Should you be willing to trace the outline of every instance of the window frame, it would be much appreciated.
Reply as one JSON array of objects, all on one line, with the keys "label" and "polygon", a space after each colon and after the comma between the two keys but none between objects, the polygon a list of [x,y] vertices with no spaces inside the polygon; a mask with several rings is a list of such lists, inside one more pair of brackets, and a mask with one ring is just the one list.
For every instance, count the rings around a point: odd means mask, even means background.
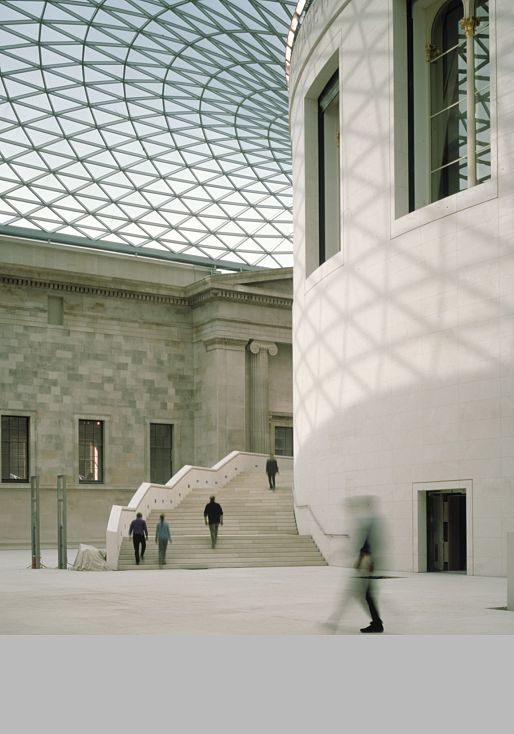
[{"label": "window frame", "polygon": [[[7,484],[25,484],[30,481],[31,469],[30,463],[31,451],[31,416],[23,414],[8,414],[2,413],[0,422],[1,442],[1,482]],[[8,430],[8,436],[9,440],[5,440],[6,426],[6,422],[25,421],[24,459],[25,467],[25,476],[16,478],[6,477],[5,474],[14,474],[11,453],[14,442],[11,438],[12,426]],[[7,446],[7,463],[6,460],[5,446]]]},{"label": "window frame", "polygon": [[[101,418],[78,418],[77,432],[78,442],[78,481],[80,485],[89,484],[100,485],[105,483],[105,431],[106,421]],[[82,458],[82,446],[87,445],[98,448],[97,444],[93,441],[92,443],[81,440],[81,427],[85,427],[84,424],[94,424],[101,428],[101,440],[98,462],[98,478],[89,478],[81,472],[81,462],[86,461],[93,461],[89,459]],[[95,438],[93,428],[93,439]]]},{"label": "window frame", "polygon": [[305,271],[305,287],[307,291],[332,272],[343,265],[344,220],[342,216],[343,206],[344,182],[342,178],[343,164],[343,145],[339,146],[340,185],[339,198],[339,212],[340,248],[338,252],[320,265],[320,210],[319,173],[320,167],[318,137],[319,133],[318,100],[324,89],[334,74],[339,71],[340,80],[339,99],[339,110],[340,128],[342,123],[341,81],[342,77],[341,50],[335,35],[331,42],[329,54],[322,66],[316,74],[303,98],[303,132],[302,137],[304,160],[303,172],[304,200],[304,222],[305,234],[303,256],[303,264]]},{"label": "window frame", "polygon": [[[479,156],[485,157],[488,170],[487,177],[477,175],[476,185],[468,186],[435,201],[430,200],[430,147],[428,143],[429,99],[430,81],[427,62],[419,50],[425,43],[427,26],[431,29],[436,16],[445,3],[416,0],[394,0],[393,9],[394,17],[391,25],[394,56],[394,132],[391,141],[394,164],[394,185],[391,190],[391,237],[398,236],[418,226],[497,197],[497,146],[494,132],[496,124],[495,109],[495,55],[494,0],[489,0],[489,13],[486,27],[488,36],[488,83],[485,98],[482,90],[484,82],[475,87],[474,102],[476,107],[480,104],[488,105],[490,110],[487,127],[488,143],[486,147],[478,138],[475,146],[478,171]],[[419,23],[419,18],[412,19],[410,10],[415,4],[419,13],[431,10],[429,22]],[[418,143],[413,142],[413,130],[417,127],[414,118],[414,105],[418,116],[425,124],[423,131],[417,135]],[[424,75],[425,90],[422,94],[419,81]],[[415,92],[415,80],[418,81],[418,98]],[[481,67],[475,58],[475,71]],[[417,50],[410,47],[417,43]],[[423,139],[426,147],[423,152]],[[476,48],[476,34],[474,40]]]},{"label": "window frame", "polygon": [[[175,424],[165,421],[149,421],[149,428],[148,438],[149,442],[149,472],[150,482],[156,484],[164,484],[173,476],[174,456]],[[159,448],[165,450],[169,450],[169,459],[170,473],[165,482],[158,481],[155,477],[154,471],[156,468],[153,462],[154,451]],[[165,426],[170,429],[170,442],[169,446],[161,447],[157,447],[152,444],[152,430],[159,426]]]},{"label": "window frame", "polygon": [[318,185],[319,234],[318,245],[318,266],[322,265],[341,250],[341,217],[340,194],[341,165],[340,160],[341,121],[340,106],[340,81],[339,68],[337,68],[323,88],[317,99],[317,105]]}]

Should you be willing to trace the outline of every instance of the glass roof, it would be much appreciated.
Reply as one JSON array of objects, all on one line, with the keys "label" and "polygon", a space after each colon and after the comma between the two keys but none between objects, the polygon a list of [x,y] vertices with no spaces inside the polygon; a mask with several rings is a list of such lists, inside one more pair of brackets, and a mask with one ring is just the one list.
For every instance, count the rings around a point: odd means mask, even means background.
[{"label": "glass roof", "polygon": [[288,31],[296,6],[295,0],[197,0],[72,0],[40,1],[0,0],[0,234],[10,234],[161,258],[211,264],[224,268],[284,267],[292,265],[291,162],[284,56]]}]

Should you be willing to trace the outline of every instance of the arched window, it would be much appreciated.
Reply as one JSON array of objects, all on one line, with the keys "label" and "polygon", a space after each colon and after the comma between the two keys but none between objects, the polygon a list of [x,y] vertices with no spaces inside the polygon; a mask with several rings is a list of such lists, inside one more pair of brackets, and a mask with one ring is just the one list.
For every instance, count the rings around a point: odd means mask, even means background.
[{"label": "arched window", "polygon": [[[441,6],[434,19],[431,31],[431,42],[427,50],[427,56],[430,66],[430,145],[431,149],[430,168],[430,183],[431,201],[435,201],[474,185],[490,176],[489,55],[488,32],[488,0],[478,0],[475,5],[470,1],[465,9],[462,0],[449,0]],[[465,16],[465,10],[472,14]]]},{"label": "arched window", "polygon": [[[489,0],[395,0],[395,44],[404,49],[403,53],[395,49],[396,147],[396,169],[407,177],[396,181],[397,199],[396,209],[399,215],[419,208],[485,181],[491,176],[490,130]],[[404,41],[400,30],[406,27],[407,33]],[[406,132],[408,141],[406,146],[403,139]],[[405,57],[407,61],[405,72],[403,67]]]},{"label": "arched window", "polygon": [[467,170],[466,91],[467,87],[466,70],[466,40],[464,32],[459,22],[463,17],[463,8],[461,0],[451,0],[444,4],[437,14],[432,26],[431,41],[427,54],[430,67],[430,178],[431,201],[436,201],[467,187]]}]

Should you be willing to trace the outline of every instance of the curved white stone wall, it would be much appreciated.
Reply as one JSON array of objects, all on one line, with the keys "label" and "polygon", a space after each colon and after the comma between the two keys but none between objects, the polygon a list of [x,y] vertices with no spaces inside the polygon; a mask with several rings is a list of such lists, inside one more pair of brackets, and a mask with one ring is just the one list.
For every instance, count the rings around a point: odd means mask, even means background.
[{"label": "curved white stone wall", "polygon": [[[395,133],[395,92],[400,95],[392,17],[399,3],[317,0],[306,15],[293,51],[290,84],[290,110],[294,167],[295,284],[294,317],[295,488],[300,532],[310,530],[322,549],[334,550],[334,539],[348,528],[341,501],[347,494],[379,494],[390,531],[390,568],[412,572],[426,569],[426,517],[423,499],[427,491],[462,488],[467,494],[467,572],[482,575],[505,575],[507,532],[514,530],[514,88],[512,81],[514,17],[508,0],[491,2],[492,134],[492,180],[402,216],[396,217],[402,140]],[[311,183],[316,176],[314,131],[317,96],[338,65],[341,88],[341,251],[311,273],[307,265],[314,238],[317,201]]]}]

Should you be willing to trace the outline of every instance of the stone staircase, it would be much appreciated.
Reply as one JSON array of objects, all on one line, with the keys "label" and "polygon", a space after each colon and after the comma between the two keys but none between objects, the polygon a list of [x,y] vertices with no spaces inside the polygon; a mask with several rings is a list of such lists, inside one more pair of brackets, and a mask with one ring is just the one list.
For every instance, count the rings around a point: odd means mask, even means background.
[{"label": "stone staircase", "polygon": [[[276,492],[267,489],[267,477],[261,472],[248,471],[240,474],[222,489],[217,489],[215,495],[224,512],[224,524],[219,529],[217,546],[212,550],[208,526],[204,525],[203,511],[213,489],[194,489],[176,508],[165,513],[171,529],[173,542],[168,545],[166,569],[196,569],[242,567],[297,566],[328,565],[311,537],[298,535],[293,506],[292,483],[292,472],[284,471],[277,475]],[[149,536],[144,563],[136,566],[131,538],[124,538],[121,546],[118,570],[142,570],[159,568],[157,546],[155,542],[155,527],[161,511],[155,510],[147,519]]]}]

